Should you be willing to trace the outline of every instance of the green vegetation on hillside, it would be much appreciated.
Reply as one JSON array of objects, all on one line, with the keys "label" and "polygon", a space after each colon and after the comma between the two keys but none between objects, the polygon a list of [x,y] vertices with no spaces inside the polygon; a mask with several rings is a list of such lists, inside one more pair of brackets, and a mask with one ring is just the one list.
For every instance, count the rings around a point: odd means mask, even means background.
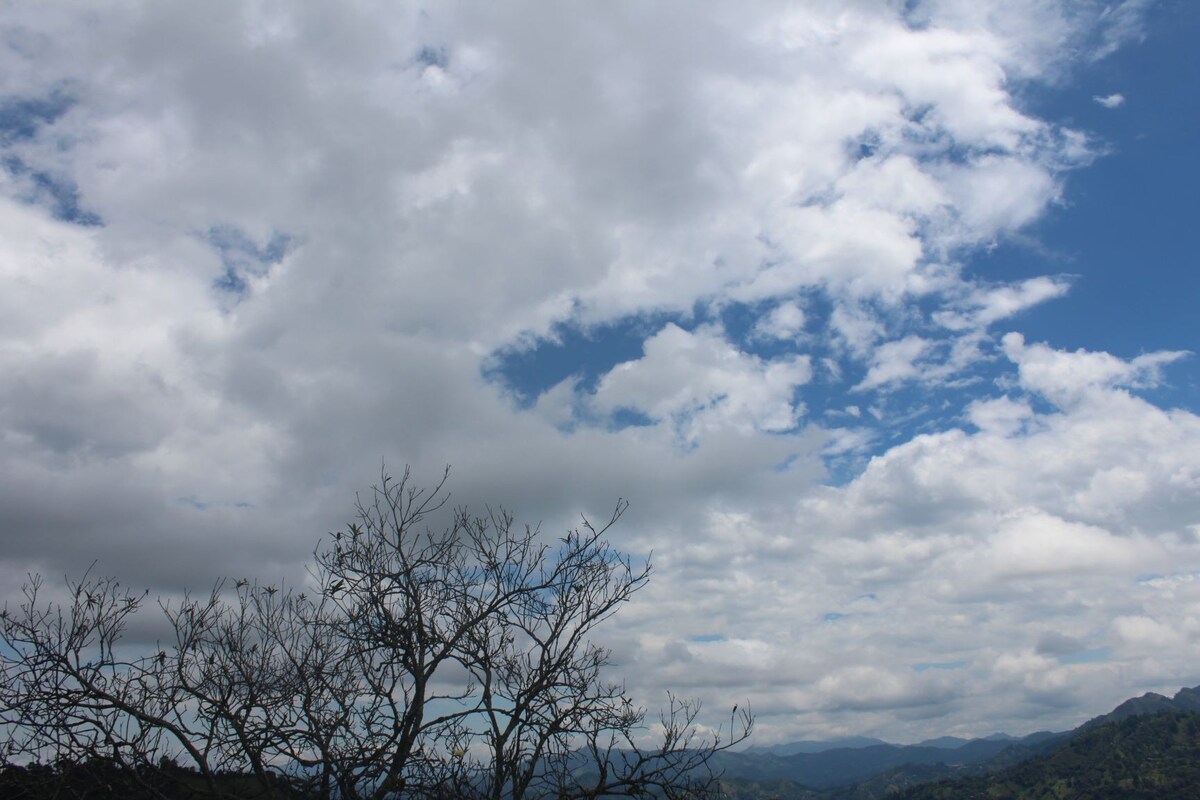
[{"label": "green vegetation on hillside", "polygon": [[920,786],[898,796],[904,800],[1073,800],[1118,800],[1171,800],[1200,798],[1200,711],[1136,716],[1084,730],[1050,754],[986,776],[965,778]]}]

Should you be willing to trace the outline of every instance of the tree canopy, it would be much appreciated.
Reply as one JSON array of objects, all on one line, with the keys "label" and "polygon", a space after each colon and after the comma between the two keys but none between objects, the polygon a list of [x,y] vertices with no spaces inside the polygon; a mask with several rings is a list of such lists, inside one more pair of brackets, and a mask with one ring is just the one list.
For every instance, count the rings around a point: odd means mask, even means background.
[{"label": "tree canopy", "polygon": [[[23,602],[0,617],[0,723],[8,733],[3,755],[10,763],[103,764],[135,782],[150,797],[172,797],[185,785],[190,796],[287,798],[293,796],[374,800],[389,798],[703,797],[717,790],[711,757],[748,736],[754,720],[745,706],[715,731],[698,726],[699,704],[670,696],[656,722],[654,744],[647,745],[647,714],[609,674],[611,654],[591,634],[648,582],[652,570],[612,548],[605,536],[627,507],[620,500],[604,524],[584,523],[552,542],[502,509],[481,515],[447,508],[446,474],[429,490],[414,485],[407,470],[398,480],[385,473],[366,501],[358,500],[354,522],[319,541],[302,590],[242,579],[219,582],[208,594],[158,602],[172,635],[150,652],[135,652],[123,639],[132,617],[147,606],[148,592],[131,592],[114,578],[86,575],[69,583],[66,603],[45,602],[43,579],[31,575]],[[186,768],[193,778],[182,783],[161,780],[164,763]],[[435,530],[427,524],[444,513],[450,524]]]}]

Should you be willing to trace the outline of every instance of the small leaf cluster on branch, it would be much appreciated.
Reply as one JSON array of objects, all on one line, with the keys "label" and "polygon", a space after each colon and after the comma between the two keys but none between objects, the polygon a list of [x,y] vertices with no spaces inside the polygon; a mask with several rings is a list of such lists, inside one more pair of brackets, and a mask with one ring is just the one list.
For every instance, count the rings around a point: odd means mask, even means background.
[{"label": "small leaf cluster on branch", "polygon": [[[445,475],[430,491],[415,487],[407,473],[395,480],[385,472],[369,501],[357,503],[357,521],[319,543],[310,572],[314,589],[303,593],[240,579],[231,588],[219,583],[209,595],[161,604],[173,638],[148,655],[129,655],[121,640],[130,618],[143,606],[147,595],[128,593],[114,579],[85,577],[67,586],[73,598],[64,604],[44,603],[42,579],[31,577],[21,606],[0,616],[0,724],[6,732],[5,759],[108,760],[136,776],[165,757],[193,767],[207,796],[234,796],[224,773],[244,774],[262,797],[384,798],[705,797],[717,791],[712,756],[749,736],[753,716],[733,709],[727,729],[702,735],[697,727],[698,705],[669,697],[654,746],[645,746],[646,715],[606,673],[611,653],[590,640],[592,632],[647,582],[651,571],[611,548],[604,535],[626,509],[620,501],[606,524],[573,530],[552,545],[503,510],[480,516],[446,509]],[[452,523],[435,533],[425,525],[444,509]]]}]

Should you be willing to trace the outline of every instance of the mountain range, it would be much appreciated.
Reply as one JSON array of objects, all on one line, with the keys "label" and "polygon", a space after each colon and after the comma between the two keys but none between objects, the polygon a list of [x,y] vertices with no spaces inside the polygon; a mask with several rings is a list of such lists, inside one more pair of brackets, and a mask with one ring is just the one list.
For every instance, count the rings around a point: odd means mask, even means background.
[{"label": "mountain range", "polygon": [[993,773],[929,783],[896,794],[894,800],[1036,800],[1052,797],[1058,800],[1195,800],[1200,797],[1200,712],[1163,710],[1136,715],[1082,729],[1050,753]]},{"label": "mountain range", "polygon": [[[1003,734],[972,740],[943,736],[913,745],[894,745],[864,736],[823,741],[809,740],[721,754],[717,767],[724,770],[724,783],[729,796],[742,799],[777,798],[784,800],[870,800],[892,796],[911,787],[951,778],[982,780],[979,776],[996,774],[1042,757],[1049,757],[1070,743],[1097,730],[1111,728],[1131,718],[1194,713],[1200,720],[1200,687],[1182,689],[1171,698],[1151,692],[1125,701],[1108,713],[1095,717],[1071,731],[1034,733],[1017,739]],[[1166,741],[1169,737],[1158,730],[1155,741]],[[1200,742],[1195,742],[1196,758],[1200,762]],[[1171,758],[1178,761],[1178,747]]]}]

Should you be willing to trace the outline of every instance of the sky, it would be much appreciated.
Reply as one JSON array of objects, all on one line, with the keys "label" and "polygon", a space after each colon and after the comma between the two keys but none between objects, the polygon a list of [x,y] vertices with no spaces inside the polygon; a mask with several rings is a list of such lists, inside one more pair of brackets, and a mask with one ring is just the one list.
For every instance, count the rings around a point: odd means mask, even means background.
[{"label": "sky", "polygon": [[0,597],[15,598],[27,574],[78,575],[89,567],[166,598],[232,575],[298,582],[317,539],[352,520],[355,494],[378,481],[382,465],[430,484],[450,464],[452,501],[477,509],[501,505],[553,535],[629,500],[613,544],[654,564],[653,581],[602,632],[620,678],[651,709],[670,691],[703,700],[714,725],[734,702],[756,709],[758,744],[864,733],[893,741],[1069,728],[1133,695],[1200,684],[1200,369],[1197,359],[1200,5],[1186,0],[818,0],[802,2],[320,3],[124,1],[0,6]]}]

